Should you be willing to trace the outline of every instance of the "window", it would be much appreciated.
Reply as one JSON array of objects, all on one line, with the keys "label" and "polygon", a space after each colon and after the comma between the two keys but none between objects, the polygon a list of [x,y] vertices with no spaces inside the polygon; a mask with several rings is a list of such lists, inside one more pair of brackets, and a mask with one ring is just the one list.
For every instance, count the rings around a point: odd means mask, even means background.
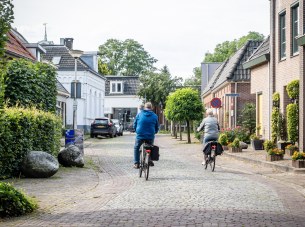
[{"label": "window", "polygon": [[292,55],[298,53],[299,51],[298,43],[296,38],[298,37],[299,33],[298,24],[299,26],[299,6],[298,4],[294,6],[293,5],[292,12]]},{"label": "window", "polygon": [[283,12],[280,16],[280,57],[281,59],[286,58],[286,12]]},{"label": "window", "polygon": [[53,63],[54,64],[58,65],[60,63],[61,57],[53,57],[52,61]]},{"label": "window", "polygon": [[111,82],[111,87],[110,85],[111,89],[111,93],[123,93],[123,82]]}]

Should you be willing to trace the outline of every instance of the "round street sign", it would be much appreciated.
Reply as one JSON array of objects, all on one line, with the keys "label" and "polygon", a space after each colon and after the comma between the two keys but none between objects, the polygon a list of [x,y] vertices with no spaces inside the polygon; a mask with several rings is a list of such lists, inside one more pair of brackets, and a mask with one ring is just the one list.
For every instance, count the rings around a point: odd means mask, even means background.
[{"label": "round street sign", "polygon": [[215,108],[220,108],[221,104],[221,100],[218,98],[213,98],[211,101],[211,106]]}]

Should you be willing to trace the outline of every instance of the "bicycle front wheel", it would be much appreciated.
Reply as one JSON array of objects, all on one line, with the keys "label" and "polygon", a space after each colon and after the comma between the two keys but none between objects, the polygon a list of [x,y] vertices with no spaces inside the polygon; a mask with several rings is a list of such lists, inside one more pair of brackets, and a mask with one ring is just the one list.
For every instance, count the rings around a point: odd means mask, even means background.
[{"label": "bicycle front wheel", "polygon": [[145,162],[144,166],[145,166],[144,170],[145,174],[145,179],[148,180],[149,170],[149,166],[150,156],[146,154],[146,151],[145,153],[144,160],[145,158],[144,164]]}]

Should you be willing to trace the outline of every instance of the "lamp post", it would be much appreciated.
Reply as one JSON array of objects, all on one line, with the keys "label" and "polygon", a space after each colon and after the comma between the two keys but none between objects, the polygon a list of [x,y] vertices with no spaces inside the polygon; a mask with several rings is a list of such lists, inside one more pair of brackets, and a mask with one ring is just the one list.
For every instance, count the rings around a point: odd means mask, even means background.
[{"label": "lamp post", "polygon": [[83,51],[77,50],[70,50],[69,53],[75,60],[75,72],[74,89],[74,95],[73,112],[73,128],[76,129],[77,129],[77,105],[76,96],[77,94],[76,89],[77,73],[77,59],[83,55]]}]

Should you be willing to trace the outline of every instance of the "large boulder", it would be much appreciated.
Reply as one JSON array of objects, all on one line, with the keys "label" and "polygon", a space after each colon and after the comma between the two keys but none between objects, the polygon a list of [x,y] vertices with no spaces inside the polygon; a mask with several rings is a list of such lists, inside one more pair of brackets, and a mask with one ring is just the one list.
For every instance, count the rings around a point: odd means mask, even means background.
[{"label": "large boulder", "polygon": [[77,146],[73,145],[71,145],[61,151],[60,152],[58,155],[58,159],[59,163],[65,167],[70,167],[74,166],[79,167],[83,167],[84,165],[84,161],[80,150]]},{"label": "large boulder", "polygon": [[23,162],[21,165],[21,170],[22,174],[26,177],[33,178],[45,178],[53,176],[58,170],[59,168],[59,164],[55,157],[45,152],[41,151],[32,151],[28,153]]},{"label": "large boulder", "polygon": [[248,149],[248,144],[245,143],[241,141],[239,142],[240,144],[240,148],[244,149]]}]

